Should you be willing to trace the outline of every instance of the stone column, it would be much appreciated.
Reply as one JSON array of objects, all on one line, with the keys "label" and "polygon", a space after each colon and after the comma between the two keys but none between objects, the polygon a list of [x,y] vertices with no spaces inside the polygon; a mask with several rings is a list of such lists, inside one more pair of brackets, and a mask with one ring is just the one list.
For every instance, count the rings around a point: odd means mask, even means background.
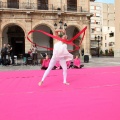
[{"label": "stone column", "polygon": [[[31,26],[32,22],[31,19],[27,19],[26,22],[26,27],[25,40],[25,52],[26,54],[31,47],[33,45],[31,43],[27,38],[28,32],[32,29]],[[33,42],[32,35],[31,33],[29,36],[30,40],[32,40]]]},{"label": "stone column", "polygon": [[90,25],[88,20],[87,20],[85,25],[83,26],[86,27],[87,25],[87,28],[84,39],[84,54],[86,55],[90,55]]}]

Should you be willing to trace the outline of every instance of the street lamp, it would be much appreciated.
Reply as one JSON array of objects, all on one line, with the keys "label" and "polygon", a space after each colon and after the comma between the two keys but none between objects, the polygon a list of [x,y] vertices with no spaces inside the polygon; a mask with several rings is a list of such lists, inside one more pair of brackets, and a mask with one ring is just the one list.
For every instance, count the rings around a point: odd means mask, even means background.
[{"label": "street lamp", "polygon": [[[66,29],[67,28],[67,24],[65,22],[63,27],[63,21],[60,20],[59,23],[59,29]],[[56,22],[54,25],[54,26],[56,30],[58,26]]]},{"label": "street lamp", "polygon": [[99,51],[99,43],[102,39],[103,38],[99,36],[95,36],[95,40],[97,40],[98,44],[98,58],[100,54]]},{"label": "street lamp", "polygon": [[55,22],[54,26],[56,30],[57,28],[57,24]]}]

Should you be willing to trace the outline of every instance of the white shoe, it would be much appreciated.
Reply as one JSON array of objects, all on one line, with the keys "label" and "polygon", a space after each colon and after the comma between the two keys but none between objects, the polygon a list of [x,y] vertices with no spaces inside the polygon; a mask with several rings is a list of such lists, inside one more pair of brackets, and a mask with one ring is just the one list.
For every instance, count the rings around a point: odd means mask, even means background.
[{"label": "white shoe", "polygon": [[38,84],[38,86],[41,86],[43,83],[43,81],[40,81]]},{"label": "white shoe", "polygon": [[66,82],[62,84],[69,85],[71,84],[67,82]]}]

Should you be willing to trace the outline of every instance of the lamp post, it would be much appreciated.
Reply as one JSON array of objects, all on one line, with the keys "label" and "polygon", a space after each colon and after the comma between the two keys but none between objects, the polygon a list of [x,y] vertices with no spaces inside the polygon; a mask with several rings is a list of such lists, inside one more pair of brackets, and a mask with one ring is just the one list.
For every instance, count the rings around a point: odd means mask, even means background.
[{"label": "lamp post", "polygon": [[102,39],[103,38],[99,36],[95,36],[95,40],[97,40],[98,44],[98,58],[100,55],[99,49],[100,45],[99,47],[100,44],[99,43]]},{"label": "lamp post", "polygon": [[[59,29],[66,29],[67,28],[67,24],[65,22],[63,26],[63,21],[61,20],[60,19],[59,24]],[[57,23],[54,24],[55,29],[57,29],[58,27]]]},{"label": "lamp post", "polygon": [[[63,21],[60,20],[59,23],[59,29],[64,29],[65,30],[67,28],[67,24],[65,22],[63,25]],[[54,28],[57,29],[58,27],[57,23],[54,23]],[[59,36],[62,37],[63,36],[62,32],[59,32]]]}]

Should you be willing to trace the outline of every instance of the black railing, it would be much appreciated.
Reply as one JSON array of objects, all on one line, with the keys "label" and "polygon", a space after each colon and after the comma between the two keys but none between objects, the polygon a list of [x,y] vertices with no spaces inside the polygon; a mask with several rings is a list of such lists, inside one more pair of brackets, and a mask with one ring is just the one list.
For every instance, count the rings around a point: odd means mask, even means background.
[{"label": "black railing", "polygon": [[53,10],[53,5],[51,4],[38,4],[40,5],[33,3],[25,2],[21,3],[17,2],[0,2],[0,8],[10,8],[23,9],[32,9],[45,10]]},{"label": "black railing", "polygon": [[8,8],[19,8],[19,3],[17,2],[8,2],[7,5]]},{"label": "black railing", "polygon": [[77,6],[75,5],[67,5],[67,11],[77,11]]},{"label": "black railing", "polygon": [[64,5],[64,11],[69,11],[73,12],[71,11],[78,12],[88,12],[88,10],[83,9],[82,6],[70,5]]},{"label": "black railing", "polygon": [[[55,10],[53,8],[53,4],[48,4],[40,3],[42,4],[33,3],[25,2],[21,3],[17,2],[1,2],[0,0],[0,9],[10,9],[8,8],[12,9],[10,8],[19,9],[28,9],[43,10]],[[83,6],[69,5],[64,5],[64,11],[79,12],[88,12],[81,7]]]},{"label": "black railing", "polygon": [[49,9],[49,5],[47,4],[40,4],[39,6],[38,4],[38,9],[41,10],[48,10]]}]

